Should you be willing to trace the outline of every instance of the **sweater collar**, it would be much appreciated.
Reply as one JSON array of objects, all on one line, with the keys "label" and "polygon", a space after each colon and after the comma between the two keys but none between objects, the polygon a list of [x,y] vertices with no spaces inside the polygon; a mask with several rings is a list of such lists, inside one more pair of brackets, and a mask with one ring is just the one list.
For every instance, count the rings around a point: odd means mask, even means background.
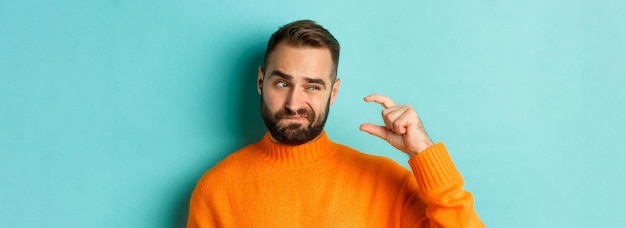
[{"label": "sweater collar", "polygon": [[321,160],[334,154],[336,150],[336,144],[329,139],[325,131],[323,131],[321,136],[310,142],[303,144],[294,146],[292,145],[285,145],[276,143],[271,140],[269,133],[266,133],[261,141],[257,143],[262,154],[265,159],[276,162],[297,165],[310,163]]}]

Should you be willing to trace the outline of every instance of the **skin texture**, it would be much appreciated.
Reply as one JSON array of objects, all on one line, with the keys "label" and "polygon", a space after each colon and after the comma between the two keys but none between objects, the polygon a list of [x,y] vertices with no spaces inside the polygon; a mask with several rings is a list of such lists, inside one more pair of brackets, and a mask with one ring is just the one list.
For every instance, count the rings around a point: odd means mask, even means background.
[{"label": "skin texture", "polygon": [[[340,84],[340,79],[332,80],[333,64],[329,50],[325,48],[301,47],[293,46],[284,42],[279,44],[269,56],[267,68],[259,67],[257,83],[258,92],[262,97],[263,107],[270,117],[274,117],[276,128],[282,130],[283,134],[290,135],[301,133],[312,126],[319,124],[323,127],[329,106],[333,104],[337,96]],[[373,94],[364,98],[364,102],[374,102],[383,106],[382,117],[385,126],[380,126],[369,123],[361,124],[360,130],[381,138],[397,149],[407,154],[411,157],[433,145],[432,141],[428,136],[416,111],[410,105],[398,105],[386,95]],[[305,142],[291,143],[271,134],[271,138],[274,142],[286,144],[300,144]],[[305,139],[311,141],[319,137],[319,133]]]}]

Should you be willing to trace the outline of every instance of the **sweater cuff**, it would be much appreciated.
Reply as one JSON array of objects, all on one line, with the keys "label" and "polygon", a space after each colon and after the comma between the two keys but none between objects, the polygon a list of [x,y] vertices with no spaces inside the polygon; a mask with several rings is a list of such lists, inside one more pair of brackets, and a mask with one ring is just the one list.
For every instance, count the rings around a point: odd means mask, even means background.
[{"label": "sweater cuff", "polygon": [[418,186],[419,191],[426,192],[435,189],[446,187],[459,181],[463,182],[462,178],[455,166],[444,144],[442,143],[438,143],[412,157],[408,162],[415,176]]}]

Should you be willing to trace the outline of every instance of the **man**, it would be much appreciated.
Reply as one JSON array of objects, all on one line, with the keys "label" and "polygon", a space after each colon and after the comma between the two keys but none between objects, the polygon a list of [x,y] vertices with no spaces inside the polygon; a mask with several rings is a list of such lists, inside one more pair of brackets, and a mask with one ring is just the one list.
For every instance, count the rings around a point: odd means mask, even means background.
[{"label": "man", "polygon": [[339,90],[340,79],[336,79],[340,46],[334,37],[324,28],[312,21],[305,20],[290,23],[282,27],[271,36],[266,50],[264,67],[259,67],[257,83],[261,101],[261,113],[268,131],[261,141],[243,148],[229,156],[203,175],[191,196],[188,227],[484,227],[473,207],[473,196],[462,189],[463,180],[453,164],[443,144],[434,144],[427,135],[417,114],[410,106],[396,104],[388,97],[381,95],[372,95],[365,97],[365,102],[374,102],[383,106],[382,117],[386,126],[362,124],[360,130],[384,139],[396,148],[410,156],[411,172],[389,159],[365,154],[331,141],[323,130],[330,106],[334,103]]}]

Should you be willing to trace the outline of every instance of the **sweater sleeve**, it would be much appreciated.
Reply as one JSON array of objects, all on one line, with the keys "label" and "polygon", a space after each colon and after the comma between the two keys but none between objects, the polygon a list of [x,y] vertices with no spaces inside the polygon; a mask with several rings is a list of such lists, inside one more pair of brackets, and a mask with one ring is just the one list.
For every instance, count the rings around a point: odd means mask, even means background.
[{"label": "sweater sleeve", "polygon": [[[445,147],[441,142],[432,146],[426,150],[412,157],[408,162],[411,167],[417,183],[417,189],[410,195],[417,196],[427,205],[425,216],[413,227],[485,227],[474,208],[474,199],[470,192],[463,190],[464,181],[452,161]],[[410,211],[406,211],[402,214],[410,214]],[[405,209],[410,210],[411,206]]]}]

